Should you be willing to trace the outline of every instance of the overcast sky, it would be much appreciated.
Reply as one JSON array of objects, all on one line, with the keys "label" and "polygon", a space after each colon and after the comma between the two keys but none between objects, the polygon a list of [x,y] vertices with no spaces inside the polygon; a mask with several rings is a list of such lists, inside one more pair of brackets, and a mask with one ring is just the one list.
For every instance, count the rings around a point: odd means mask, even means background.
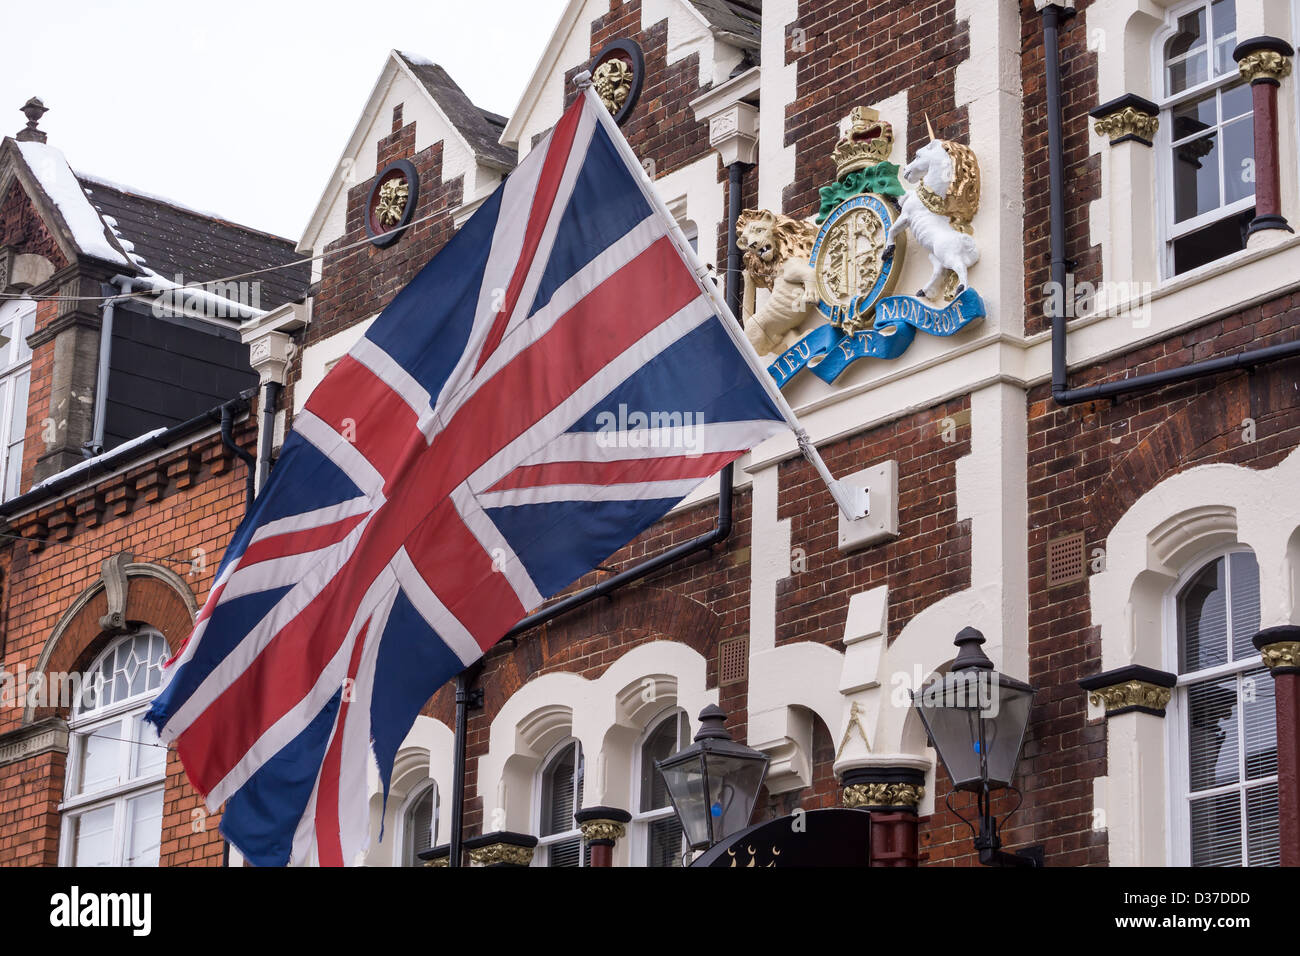
[{"label": "overcast sky", "polygon": [[18,108],[34,94],[50,109],[40,124],[74,169],[298,240],[392,47],[417,53],[443,65],[476,105],[508,116],[512,112],[564,6],[564,0],[391,0],[382,3],[287,0],[27,0],[5,3],[5,50],[0,59],[0,135],[13,135],[26,123]]}]

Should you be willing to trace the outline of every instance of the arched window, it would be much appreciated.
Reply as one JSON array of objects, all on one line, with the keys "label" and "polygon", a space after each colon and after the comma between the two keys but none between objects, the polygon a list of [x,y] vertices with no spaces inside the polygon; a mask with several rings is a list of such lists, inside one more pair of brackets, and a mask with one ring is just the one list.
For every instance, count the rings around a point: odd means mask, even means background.
[{"label": "arched window", "polygon": [[151,727],[146,727],[141,718],[162,684],[162,665],[170,655],[165,639],[156,629],[144,628],[113,642],[81,676],[69,720],[69,740],[60,863],[73,866],[157,866],[159,858],[167,750]]},{"label": "arched window", "polygon": [[1253,552],[1237,549],[1197,565],[1175,591],[1172,604],[1173,655],[1178,677],[1167,718],[1172,741],[1171,780],[1173,787],[1171,849],[1174,864],[1198,866],[1277,865],[1279,861],[1277,755],[1273,680],[1252,643],[1260,622],[1259,569]]},{"label": "arched window", "polygon": [[681,825],[671,805],[663,778],[656,768],[656,763],[677,752],[689,741],[689,734],[686,714],[678,708],[652,721],[639,749],[634,786],[634,805],[632,839],[633,864],[652,867],[680,867],[685,849]]},{"label": "arched window", "polygon": [[583,757],[580,744],[572,739],[559,744],[543,763],[539,779],[539,843],[535,859],[537,865],[554,867],[579,866],[588,865],[580,832],[573,814],[582,807]]},{"label": "arched window", "polygon": [[402,866],[420,866],[424,863],[417,854],[437,845],[437,821],[440,803],[437,785],[433,780],[424,785],[414,788],[404,803],[401,813],[399,842]]},{"label": "arched window", "polygon": [[1235,0],[1200,0],[1171,12],[1172,29],[1163,45],[1156,88],[1161,97],[1160,148],[1165,183],[1166,275],[1177,275],[1245,248],[1246,228],[1254,214],[1253,132],[1252,98],[1249,85],[1242,81],[1232,55],[1237,38]]},{"label": "arched window", "polygon": [[0,500],[6,500],[19,494],[30,381],[31,352],[26,340],[34,331],[36,304],[27,298],[0,303]]}]

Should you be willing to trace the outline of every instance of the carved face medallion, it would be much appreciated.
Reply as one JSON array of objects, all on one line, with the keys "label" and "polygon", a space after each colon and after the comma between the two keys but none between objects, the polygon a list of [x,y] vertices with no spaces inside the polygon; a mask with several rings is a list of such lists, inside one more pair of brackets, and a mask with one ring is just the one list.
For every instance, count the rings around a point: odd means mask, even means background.
[{"label": "carved face medallion", "polygon": [[381,184],[375,214],[378,221],[383,227],[391,227],[399,222],[405,209],[409,195],[409,187],[404,178],[393,178]]},{"label": "carved face medallion", "polygon": [[418,199],[419,177],[414,165],[406,160],[395,160],[377,174],[366,201],[365,212],[365,222],[367,233],[375,245],[382,248],[391,245],[398,240],[413,216]]},{"label": "carved face medallion", "polygon": [[610,113],[617,115],[627,100],[632,87],[633,73],[631,66],[621,58],[611,57],[597,67],[593,76],[593,81],[596,92]]}]

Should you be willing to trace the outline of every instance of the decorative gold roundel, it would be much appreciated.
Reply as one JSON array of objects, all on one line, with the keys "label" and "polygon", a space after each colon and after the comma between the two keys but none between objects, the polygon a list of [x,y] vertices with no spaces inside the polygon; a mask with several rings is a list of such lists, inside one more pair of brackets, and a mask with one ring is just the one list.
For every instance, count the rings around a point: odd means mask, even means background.
[{"label": "decorative gold roundel", "polygon": [[868,194],[855,197],[837,207],[821,228],[811,254],[821,311],[836,325],[849,324],[858,316],[865,318],[877,300],[892,289],[895,277],[895,263],[902,258],[898,254],[886,262],[883,257],[887,234],[893,219],[891,209],[878,197]]}]

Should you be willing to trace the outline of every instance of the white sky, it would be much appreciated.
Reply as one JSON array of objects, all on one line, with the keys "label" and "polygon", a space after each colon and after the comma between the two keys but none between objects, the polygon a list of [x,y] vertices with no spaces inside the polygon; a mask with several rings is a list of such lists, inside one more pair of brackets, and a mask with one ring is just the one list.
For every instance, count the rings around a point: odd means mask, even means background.
[{"label": "white sky", "polygon": [[564,0],[392,0],[345,3],[334,0],[24,0],[4,3],[5,41],[0,61],[0,135],[13,135],[26,124],[18,108],[33,94],[50,109],[40,124],[75,169],[297,240],[327,182],[392,47],[420,54],[442,65],[476,105],[508,116],[513,110],[564,7]]}]

